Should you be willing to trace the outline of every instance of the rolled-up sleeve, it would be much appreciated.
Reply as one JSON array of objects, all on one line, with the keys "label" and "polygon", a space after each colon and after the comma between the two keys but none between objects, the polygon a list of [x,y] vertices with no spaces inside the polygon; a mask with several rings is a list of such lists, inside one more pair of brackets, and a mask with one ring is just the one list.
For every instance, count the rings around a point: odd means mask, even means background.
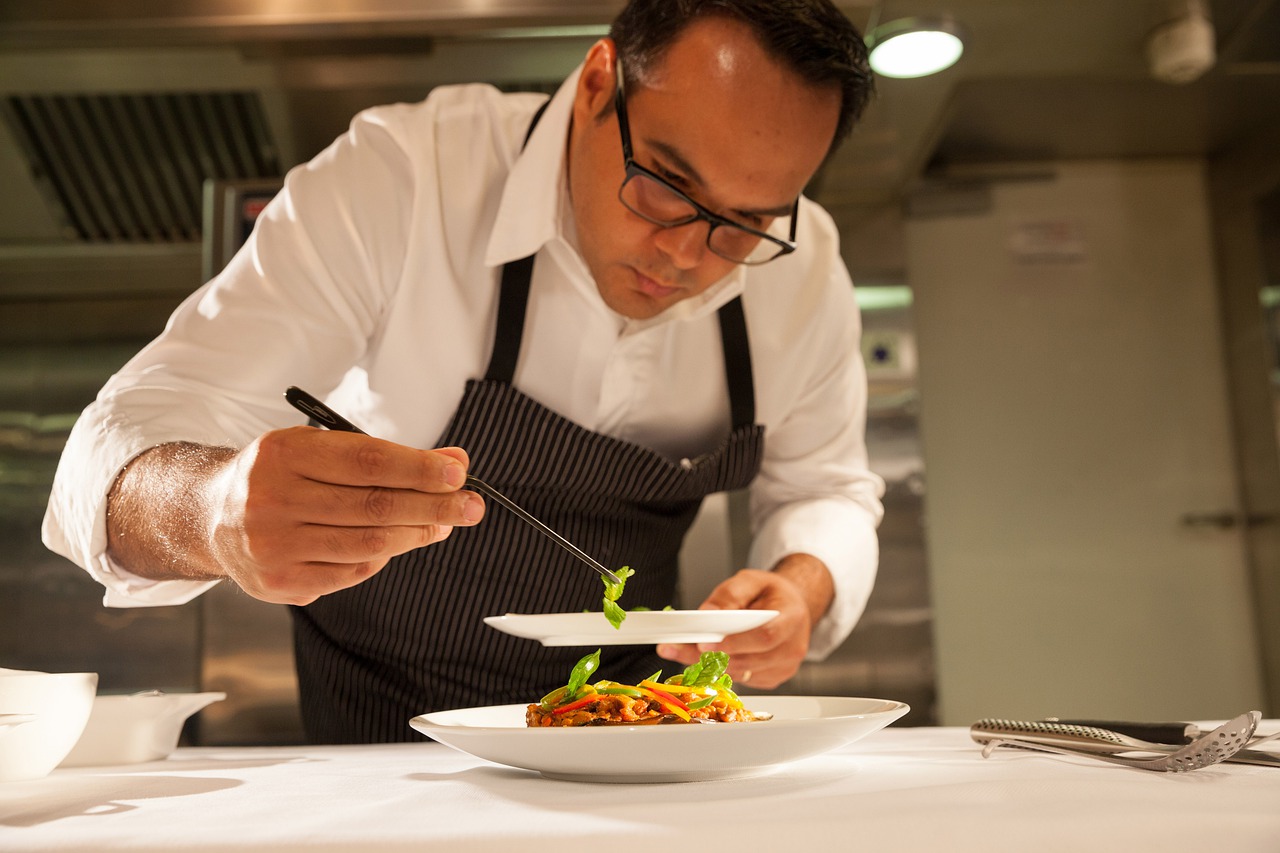
[{"label": "rolled-up sleeve", "polygon": [[[283,401],[282,390],[296,383],[322,395],[332,391],[361,359],[377,329],[387,296],[399,284],[405,245],[404,207],[412,203],[402,186],[411,181],[398,144],[372,117],[357,117],[350,131],[314,161],[291,171],[282,190],[265,208],[245,246],[219,275],[188,297],[172,315],[164,332],[112,377],[73,427],[60,461],[41,531],[46,546],[79,565],[104,586],[107,606],[180,605],[209,588],[213,582],[145,579],[122,569],[107,556],[106,514],[108,493],[124,465],[145,450],[171,441],[241,448],[268,430],[301,423],[303,418]],[[359,185],[360,193],[342,190]]]}]

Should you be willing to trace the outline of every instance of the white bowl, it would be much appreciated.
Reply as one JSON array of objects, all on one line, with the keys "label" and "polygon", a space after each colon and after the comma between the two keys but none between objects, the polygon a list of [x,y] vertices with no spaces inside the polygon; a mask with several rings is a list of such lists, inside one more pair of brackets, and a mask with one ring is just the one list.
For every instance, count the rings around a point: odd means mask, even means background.
[{"label": "white bowl", "polygon": [[7,721],[0,725],[0,782],[36,779],[45,776],[65,758],[83,732],[92,707],[98,679],[97,673],[47,673],[0,669],[0,721]]},{"label": "white bowl", "polygon": [[37,717],[33,714],[0,714],[0,733],[18,725],[34,721]]},{"label": "white bowl", "polygon": [[140,763],[166,758],[177,746],[184,723],[192,715],[211,703],[225,699],[227,694],[219,692],[167,694],[158,690],[130,695],[100,695],[94,700],[87,724],[79,740],[62,762],[61,766],[90,766]]}]

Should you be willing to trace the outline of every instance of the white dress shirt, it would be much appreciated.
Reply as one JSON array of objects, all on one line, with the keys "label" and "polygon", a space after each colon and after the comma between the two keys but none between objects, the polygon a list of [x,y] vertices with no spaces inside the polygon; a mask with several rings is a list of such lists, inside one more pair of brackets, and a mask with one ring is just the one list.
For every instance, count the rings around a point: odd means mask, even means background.
[{"label": "white dress shirt", "polygon": [[538,251],[515,387],[588,429],[647,446],[675,459],[695,457],[720,443],[731,427],[716,309],[742,293],[753,359],[757,421],[766,427],[763,466],[751,488],[752,566],[767,569],[789,553],[809,553],[824,561],[835,579],[836,601],[813,634],[810,658],[820,659],[843,640],[859,617],[875,578],[882,481],[868,470],[864,438],[867,384],[859,352],[860,319],[832,221],[816,204],[801,200],[796,252],[761,267],[741,267],[703,293],[647,320],[629,320],[606,307],[577,249],[564,155],[577,71],[555,95],[523,152],[520,145],[541,95],[500,93],[485,85],[438,87],[424,102],[367,109],[324,153],[289,172],[283,189],[262,213],[249,240],[224,271],[182,302],[162,334],[111,378],[74,427],[59,465],[43,530],[45,544],[82,566],[105,587],[108,607],[182,604],[211,586],[211,582],[148,580],[120,568],[106,555],[105,498],[120,469],[139,452],[168,441],[242,447],[262,433],[303,421],[281,394],[295,384],[323,398],[370,434],[415,447],[433,448],[458,405],[466,380],[482,376],[492,349],[500,265]]}]

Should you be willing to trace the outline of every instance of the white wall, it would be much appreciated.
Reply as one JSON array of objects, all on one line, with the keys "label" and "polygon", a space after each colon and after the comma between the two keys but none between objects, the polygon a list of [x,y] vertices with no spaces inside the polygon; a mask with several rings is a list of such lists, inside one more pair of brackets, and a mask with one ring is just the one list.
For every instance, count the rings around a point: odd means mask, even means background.
[{"label": "white wall", "polygon": [[1221,719],[1261,705],[1260,675],[1238,532],[1182,525],[1183,514],[1231,511],[1236,503],[1204,175],[1196,161],[1056,163],[1046,179],[992,183],[986,209],[908,218],[907,257],[919,346],[928,543],[935,616],[941,723],[963,726],[982,716],[1033,718],[1046,715],[1172,719]]}]

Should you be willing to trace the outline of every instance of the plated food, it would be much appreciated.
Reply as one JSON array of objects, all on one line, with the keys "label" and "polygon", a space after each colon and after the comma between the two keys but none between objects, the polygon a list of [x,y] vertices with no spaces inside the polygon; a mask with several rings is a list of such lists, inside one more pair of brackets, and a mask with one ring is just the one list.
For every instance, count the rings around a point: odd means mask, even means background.
[{"label": "plated food", "polygon": [[533,728],[709,722],[754,722],[768,719],[768,715],[757,715],[746,708],[732,689],[732,680],[727,671],[729,656],[722,652],[703,652],[699,661],[662,682],[660,672],[634,685],[605,680],[587,683],[589,678],[599,667],[600,653],[599,649],[577,661],[567,684],[553,691],[526,709],[526,725]]},{"label": "plated food", "polygon": [[746,777],[766,773],[788,763],[839,749],[885,727],[909,711],[907,704],[883,699],[823,696],[760,695],[749,697],[752,710],[770,712],[770,722],[753,724],[576,726],[530,728],[526,724],[527,703],[459,709],[422,714],[409,721],[414,730],[457,751],[496,764],[532,771],[548,778],[596,783],[661,783],[706,781]]}]

